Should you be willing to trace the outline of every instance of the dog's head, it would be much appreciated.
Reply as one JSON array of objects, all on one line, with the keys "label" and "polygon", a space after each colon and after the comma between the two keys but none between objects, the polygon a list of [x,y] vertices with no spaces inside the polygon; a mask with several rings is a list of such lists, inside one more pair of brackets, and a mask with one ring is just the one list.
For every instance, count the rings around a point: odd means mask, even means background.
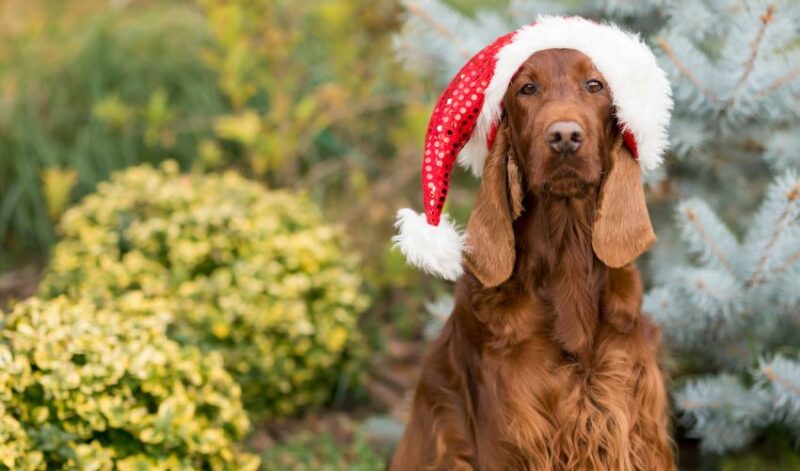
[{"label": "dog's head", "polygon": [[565,49],[552,49],[537,53],[525,62],[511,83],[504,99],[506,145],[524,177],[529,190],[538,193],[550,193],[556,196],[571,197],[582,196],[599,183],[615,132],[613,124],[611,95],[602,76],[587,57],[578,51]]},{"label": "dog's head", "polygon": [[655,241],[645,202],[638,164],[623,143],[622,135],[615,121],[611,90],[590,59],[582,53],[571,49],[550,49],[535,53],[523,64],[508,87],[503,102],[504,112],[493,147],[485,163],[481,188],[467,228],[468,251],[465,255],[466,266],[486,286],[496,286],[511,276],[516,255],[512,221],[524,211],[523,201],[535,198],[597,198],[597,208],[592,227],[592,243],[596,256],[610,267],[620,267],[631,262]]}]

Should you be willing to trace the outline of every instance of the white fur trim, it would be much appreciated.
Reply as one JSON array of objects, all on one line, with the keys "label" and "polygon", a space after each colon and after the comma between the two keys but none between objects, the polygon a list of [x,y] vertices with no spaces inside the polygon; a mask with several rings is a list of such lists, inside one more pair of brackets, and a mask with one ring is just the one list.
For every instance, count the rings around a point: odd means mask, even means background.
[{"label": "white fur trim", "polygon": [[487,137],[480,134],[479,128],[481,115],[479,115],[479,120],[471,138],[467,142],[462,149],[458,156],[458,163],[463,167],[471,171],[475,176],[480,177],[482,173],[484,163],[488,154],[487,141]]},{"label": "white fur trim", "polygon": [[487,137],[493,125],[500,119],[502,101],[511,79],[523,63],[535,52],[553,48],[574,49],[587,55],[605,78],[611,91],[619,120],[634,136],[637,144],[640,164],[643,171],[653,170],[659,166],[668,145],[667,131],[673,104],[669,82],[649,47],[636,35],[621,30],[616,25],[595,23],[581,18],[541,16],[536,23],[519,29],[510,43],[499,50],[494,74],[485,92],[485,100],[470,142],[461,152],[459,162],[480,177],[487,154]]},{"label": "white fur trim", "polygon": [[395,247],[400,249],[405,256],[409,264],[419,267],[426,272],[448,280],[457,280],[463,272],[461,262],[462,252],[464,245],[464,236],[454,225],[448,216],[443,214],[438,226],[429,225],[426,218],[425,214],[419,214],[410,209],[406,208],[398,211],[395,226],[399,233],[392,238]]}]

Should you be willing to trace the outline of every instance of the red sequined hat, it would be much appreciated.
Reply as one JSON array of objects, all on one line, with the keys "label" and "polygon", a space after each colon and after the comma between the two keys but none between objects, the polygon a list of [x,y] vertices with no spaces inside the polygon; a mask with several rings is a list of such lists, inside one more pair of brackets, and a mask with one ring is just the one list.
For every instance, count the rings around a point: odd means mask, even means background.
[{"label": "red sequined hat", "polygon": [[396,225],[399,232],[393,239],[411,264],[446,279],[455,280],[463,273],[461,259],[464,248],[464,237],[442,211],[448,191],[450,175],[455,161],[479,176],[493,142],[502,111],[502,100],[508,86],[520,66],[535,52],[555,48],[575,49],[588,56],[607,81],[613,97],[617,120],[623,132],[624,141],[644,171],[657,168],[667,147],[667,130],[672,107],[671,90],[666,76],[651,51],[636,35],[622,31],[614,25],[597,23],[578,17],[540,17],[538,21],[499,38],[479,52],[459,71],[437,102],[427,129],[422,167],[422,180],[424,215],[407,208],[399,211]]}]

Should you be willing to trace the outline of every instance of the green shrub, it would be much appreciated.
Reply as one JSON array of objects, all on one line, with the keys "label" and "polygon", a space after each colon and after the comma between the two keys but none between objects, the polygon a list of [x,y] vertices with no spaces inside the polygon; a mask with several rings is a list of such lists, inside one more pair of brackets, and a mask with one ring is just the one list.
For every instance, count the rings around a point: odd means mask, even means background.
[{"label": "green shrub", "polygon": [[342,231],[325,224],[316,208],[305,198],[278,191],[269,191],[230,172],[221,176],[180,175],[173,161],[154,169],[149,166],[133,167],[98,186],[98,191],[67,212],[62,221],[63,240],[57,244],[41,291],[46,297],[61,294],[95,299],[100,303],[114,303],[121,312],[145,314],[166,310],[177,313],[169,334],[179,342],[222,353],[227,368],[242,386],[245,405],[258,415],[270,416],[291,414],[329,401],[334,390],[349,386],[358,376],[364,354],[356,323],[359,312],[366,307],[355,259],[342,252]]},{"label": "green shrub", "polygon": [[305,434],[295,437],[287,442],[276,445],[267,450],[263,456],[263,469],[271,471],[380,471],[386,469],[386,462],[371,446],[363,434],[356,434],[352,443],[345,445],[336,442],[330,433],[322,433],[317,435]]},{"label": "green shrub", "polygon": [[255,469],[258,465],[258,458],[239,452],[233,442],[246,434],[249,424],[240,399],[240,390],[223,367],[221,358],[216,354],[205,355],[195,348],[183,347],[166,337],[166,315],[129,316],[105,309],[96,309],[93,303],[72,301],[62,297],[47,302],[34,298],[16,306],[0,325],[0,469],[187,469]]},{"label": "green shrub", "polygon": [[24,249],[41,251],[55,241],[51,227],[69,203],[90,191],[114,171],[137,164],[176,158],[185,169],[202,161],[202,143],[213,136],[212,118],[229,110],[217,87],[217,77],[204,58],[204,52],[214,44],[205,17],[190,0],[158,0],[143,2],[110,2],[106,0],[82,0],[78,2],[10,0],[3,2],[8,20],[0,24],[0,146],[3,150],[0,166],[0,257],[13,256]]}]

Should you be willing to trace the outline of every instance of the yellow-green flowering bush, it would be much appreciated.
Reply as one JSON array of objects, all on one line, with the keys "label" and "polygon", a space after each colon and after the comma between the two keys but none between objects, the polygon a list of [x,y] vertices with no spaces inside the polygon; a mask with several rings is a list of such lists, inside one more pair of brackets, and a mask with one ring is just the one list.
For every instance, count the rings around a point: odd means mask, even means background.
[{"label": "yellow-green flowering bush", "polygon": [[164,310],[176,313],[169,334],[180,343],[200,346],[204,351],[221,351],[227,368],[241,385],[246,408],[260,416],[286,415],[327,402],[335,389],[357,380],[363,358],[361,339],[357,331],[357,316],[366,306],[355,258],[342,252],[342,230],[325,224],[315,206],[306,198],[279,191],[270,191],[233,173],[221,175],[180,175],[176,165],[169,161],[158,169],[147,166],[134,167],[118,174],[64,215],[61,224],[64,239],[56,245],[42,289],[42,296],[66,295],[91,298],[100,303],[114,303],[121,312],[144,315]]},{"label": "yellow-green flowering bush", "polygon": [[258,458],[238,451],[235,441],[242,438],[249,428],[248,419],[241,402],[239,388],[225,369],[218,354],[205,354],[195,347],[184,347],[166,337],[168,315],[160,312],[150,316],[128,316],[109,309],[99,309],[91,302],[75,301],[61,297],[46,301],[33,298],[18,305],[0,320],[0,469],[21,470],[68,469],[106,470],[114,469],[187,470],[205,469],[224,470],[254,469],[258,467]]}]

